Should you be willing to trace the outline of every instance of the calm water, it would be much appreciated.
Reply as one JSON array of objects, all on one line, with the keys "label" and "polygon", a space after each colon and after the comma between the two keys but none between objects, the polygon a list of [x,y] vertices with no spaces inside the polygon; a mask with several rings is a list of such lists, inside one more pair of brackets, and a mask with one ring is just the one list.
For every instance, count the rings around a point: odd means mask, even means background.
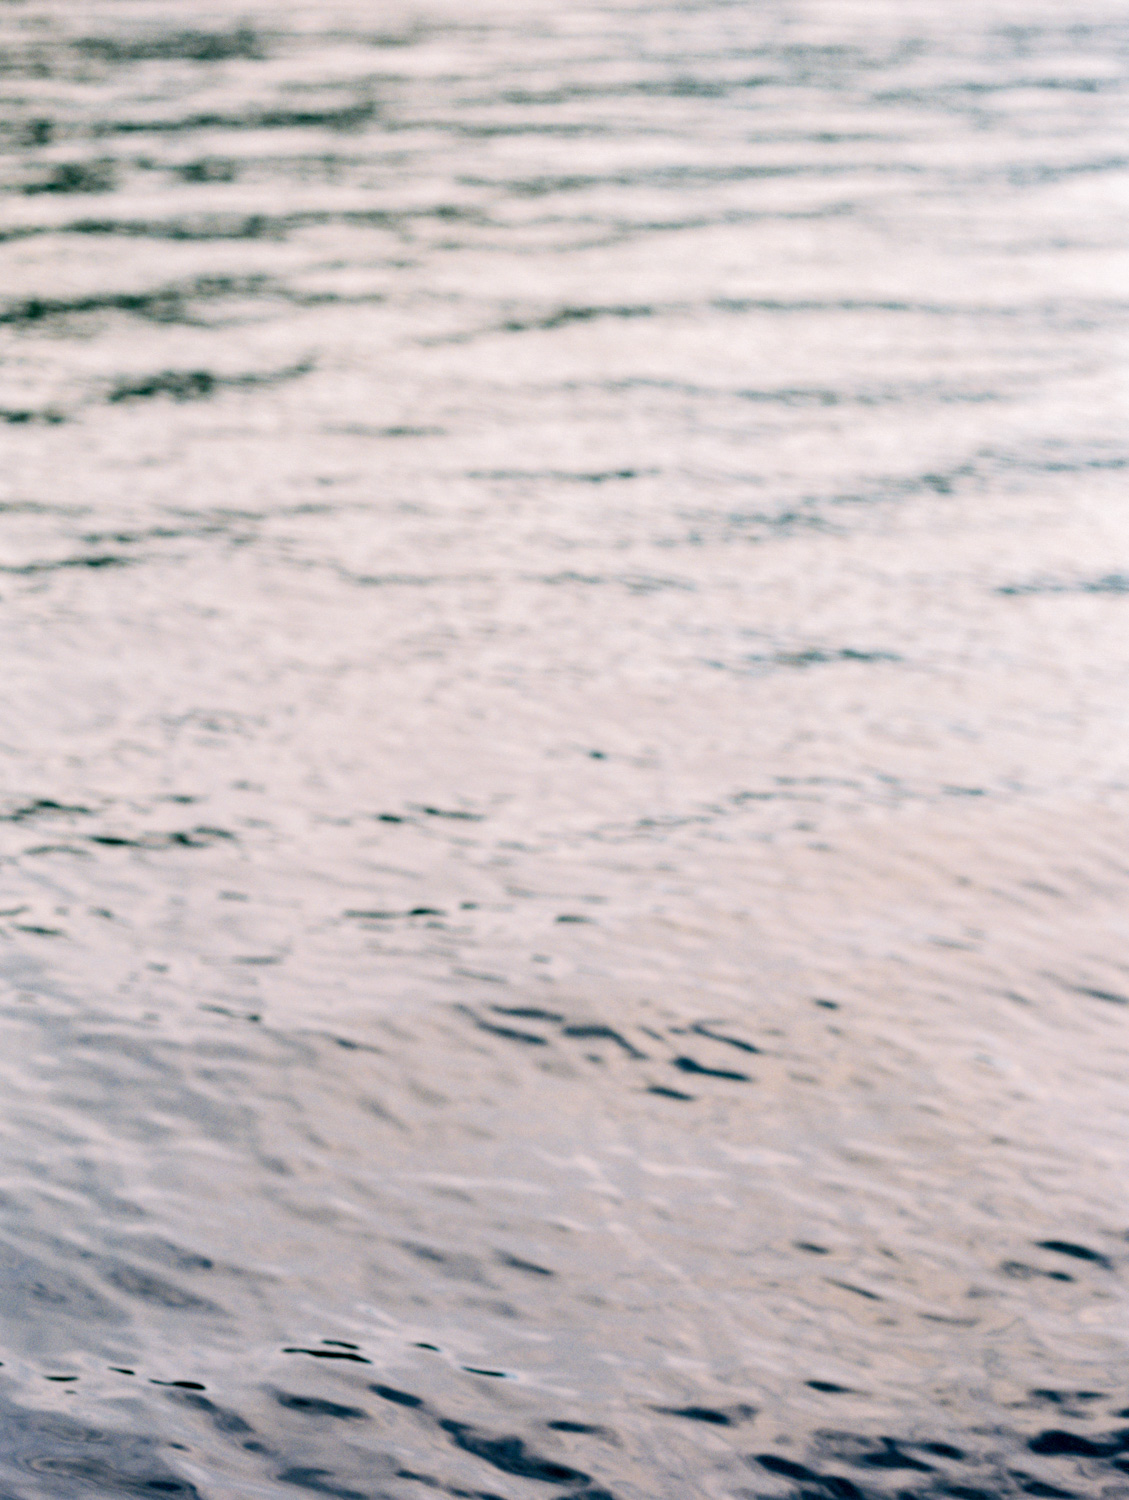
[{"label": "calm water", "polygon": [[0,1487],[4,1500],[112,1496],[727,1500],[1129,1496],[1129,924],[1129,535],[1124,384],[1129,318],[1129,15],[1111,0],[685,0],[443,0],[205,5],[202,0],[6,0],[0,8],[0,1206]]}]

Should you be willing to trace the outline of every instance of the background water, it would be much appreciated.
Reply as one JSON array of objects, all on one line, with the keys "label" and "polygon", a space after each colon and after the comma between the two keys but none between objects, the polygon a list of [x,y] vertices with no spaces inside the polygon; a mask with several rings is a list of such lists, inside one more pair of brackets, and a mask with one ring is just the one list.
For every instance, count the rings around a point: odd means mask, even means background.
[{"label": "background water", "polygon": [[6,0],[0,8],[0,443],[1,1487],[5,1500],[170,1493],[206,1497],[766,1497],[1129,1495],[1129,1206],[1126,1202],[1129,836],[1126,360],[1129,20],[1122,4],[851,0],[422,0],[419,4]]}]

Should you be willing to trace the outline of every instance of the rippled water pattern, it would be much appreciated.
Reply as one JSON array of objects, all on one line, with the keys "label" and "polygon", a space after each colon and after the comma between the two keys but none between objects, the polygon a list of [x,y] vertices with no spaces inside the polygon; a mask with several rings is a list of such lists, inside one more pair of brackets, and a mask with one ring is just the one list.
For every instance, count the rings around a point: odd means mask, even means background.
[{"label": "rippled water pattern", "polygon": [[510,1500],[895,1500],[1129,1495],[1129,1206],[1126,1202],[1129,840],[1127,435],[1129,19],[1122,5],[911,0],[421,1],[418,10],[355,3],[6,0],[0,8],[0,1112],[0,1492],[6,1500],[134,1495]]}]

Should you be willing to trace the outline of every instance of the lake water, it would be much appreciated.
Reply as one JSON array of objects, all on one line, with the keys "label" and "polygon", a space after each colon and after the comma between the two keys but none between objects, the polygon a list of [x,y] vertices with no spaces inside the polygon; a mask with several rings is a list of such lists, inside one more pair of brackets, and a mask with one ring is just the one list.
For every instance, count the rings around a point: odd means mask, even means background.
[{"label": "lake water", "polygon": [[279,1],[7,0],[0,8],[0,1305],[0,1490],[5,1500],[114,1496],[726,1500],[1129,1496],[1129,540],[1126,407],[1129,14],[1110,0],[765,0]]}]

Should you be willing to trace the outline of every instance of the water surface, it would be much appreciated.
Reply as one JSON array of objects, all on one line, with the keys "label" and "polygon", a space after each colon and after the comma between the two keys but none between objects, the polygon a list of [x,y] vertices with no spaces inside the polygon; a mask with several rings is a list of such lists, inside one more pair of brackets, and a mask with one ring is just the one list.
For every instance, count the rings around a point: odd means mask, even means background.
[{"label": "water surface", "polygon": [[128,1495],[637,1500],[1129,1495],[1127,1012],[1129,544],[1125,521],[1129,22],[1118,4],[847,0],[340,3],[8,0],[0,15],[0,1122],[1,1480],[12,1500]]}]

